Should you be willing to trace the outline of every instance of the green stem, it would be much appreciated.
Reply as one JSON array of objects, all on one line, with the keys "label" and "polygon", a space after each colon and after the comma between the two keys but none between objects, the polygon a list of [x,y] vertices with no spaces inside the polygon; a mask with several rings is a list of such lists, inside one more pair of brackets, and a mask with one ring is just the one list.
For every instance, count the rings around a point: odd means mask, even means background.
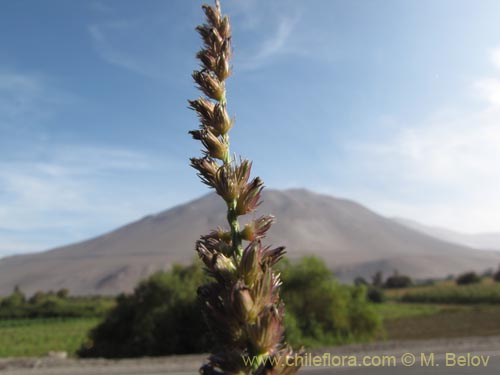
[{"label": "green stem", "polygon": [[242,241],[240,233],[240,229],[239,225],[238,216],[236,213],[236,206],[237,202],[238,201],[234,200],[228,204],[228,208],[227,219],[231,229],[232,248],[232,252],[236,259],[240,259],[242,255],[243,250],[242,245]]},{"label": "green stem", "polygon": [[[232,202],[227,202],[228,208],[227,216],[227,220],[229,224],[231,232],[232,246],[232,255],[238,260],[241,258],[243,250],[242,245],[242,241],[240,233],[240,228],[238,218],[236,211],[237,202],[235,198]],[[227,146],[227,152],[226,156],[223,161],[224,165],[228,165],[228,166],[232,163],[230,149],[229,136],[228,132],[222,136],[223,141]],[[225,107],[227,103],[225,93],[219,103]]]},{"label": "green stem", "polygon": [[253,371],[256,371],[260,366],[267,358],[267,353],[263,353],[255,356],[256,360],[253,363]]}]

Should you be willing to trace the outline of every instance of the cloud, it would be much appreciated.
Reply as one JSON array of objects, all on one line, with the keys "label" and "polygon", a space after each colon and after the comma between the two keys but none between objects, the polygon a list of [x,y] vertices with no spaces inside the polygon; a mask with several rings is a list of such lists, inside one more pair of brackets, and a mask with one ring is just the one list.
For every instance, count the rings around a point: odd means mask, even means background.
[{"label": "cloud", "polygon": [[490,55],[492,64],[498,69],[500,69],[500,47],[496,48],[495,48],[490,51]]},{"label": "cloud", "polygon": [[287,62],[296,62],[297,59],[317,62],[323,64],[330,64],[339,59],[341,55],[342,43],[336,39],[332,28],[322,29],[317,21],[317,10],[321,8],[325,12],[330,12],[327,4],[324,8],[308,7],[305,2],[292,0],[267,2],[260,0],[253,0],[230,3],[227,7],[235,28],[234,33],[234,40],[237,51],[235,55],[235,68],[246,70],[257,70],[268,65],[275,63],[279,57],[288,57]]},{"label": "cloud", "polygon": [[48,111],[45,105],[47,101],[51,101],[47,95],[47,91],[41,78],[33,75],[22,74],[17,72],[7,71],[0,70],[0,128],[27,127],[24,124],[41,120],[48,115]]},{"label": "cloud", "polygon": [[[64,143],[52,137],[58,133],[51,128],[62,111],[68,112],[78,97],[55,88],[50,78],[44,76],[0,67],[0,146],[1,150],[0,163],[0,257],[8,254],[41,250],[96,235],[146,214],[175,203],[174,196],[164,185],[165,176],[177,166],[175,162],[150,153],[124,147],[98,144]],[[188,193],[182,192],[177,195],[185,198]]]},{"label": "cloud", "polygon": [[[141,14],[134,17],[123,17],[110,13],[106,20],[88,25],[88,32],[92,43],[100,58],[112,65],[143,76],[157,80],[175,80],[180,75],[175,73],[186,68],[186,61],[194,61],[193,51],[186,48],[186,44],[196,37],[191,27],[183,23],[164,21],[172,16],[161,9],[153,13]],[[186,34],[186,28],[190,30]]]},{"label": "cloud", "polygon": [[88,5],[89,9],[97,13],[107,15],[113,12],[113,8],[108,4],[110,3],[106,3],[99,1],[93,1],[88,3]]},{"label": "cloud", "polygon": [[[124,35],[132,35],[136,26],[133,22],[121,21],[103,23],[99,24],[90,25],[88,29],[95,47],[100,56],[109,63],[145,76],[155,78],[156,72],[148,61],[141,58],[139,54],[130,53],[127,49],[119,46],[124,38]],[[122,41],[113,41],[113,38],[118,38]]]},{"label": "cloud", "polygon": [[[266,2],[254,0],[228,3],[222,12],[230,14],[234,27],[233,42],[237,52],[234,57],[234,66],[238,69],[250,71],[259,69],[275,62],[277,58],[284,56],[298,56],[310,59],[319,59],[330,62],[334,53],[331,48],[324,48],[331,40],[331,35],[319,35],[319,30],[312,30],[301,22],[306,9],[300,2]],[[170,16],[159,11],[155,13],[142,14],[134,18],[120,18],[115,15],[106,21],[92,24],[87,28],[95,48],[102,59],[115,66],[155,79],[170,79],[175,76],[172,69],[182,69],[188,60],[194,65],[193,51],[199,47],[199,42],[188,49],[187,46],[195,40],[196,36],[192,29],[195,24],[189,25],[174,22],[165,24],[165,18]],[[201,10],[194,13],[201,17]],[[164,69],[169,66],[169,73]]]},{"label": "cloud", "polygon": [[497,196],[500,189],[500,106],[500,80],[495,77],[480,78],[472,84],[472,92],[483,104],[479,107],[444,109],[433,114],[421,123],[410,126],[402,126],[386,138],[373,141],[352,143],[347,146],[349,168],[353,168],[373,182],[384,180],[388,190],[365,195],[372,206],[391,215],[409,217],[425,223],[444,226],[470,232],[485,231],[500,231],[500,201]]},{"label": "cloud", "polygon": [[0,184],[2,188],[3,205],[0,214],[0,228],[18,229],[18,225],[24,228],[26,221],[11,220],[11,213],[23,211],[27,212],[74,211],[94,211],[96,206],[87,195],[93,188],[92,178],[111,176],[116,173],[151,170],[156,162],[151,158],[141,153],[120,149],[77,146],[56,146],[46,155],[40,155],[40,160],[35,159],[25,160],[14,160],[0,163]]},{"label": "cloud", "polygon": [[271,62],[275,57],[288,54],[294,51],[290,46],[291,46],[290,40],[298,19],[297,17],[283,17],[278,20],[273,33],[270,33],[270,36],[260,41],[259,44],[252,49],[244,49],[241,51],[242,57],[237,60],[237,66],[244,70],[255,70]]},{"label": "cloud", "polygon": [[[54,162],[53,166],[68,167],[63,171],[69,175],[86,175],[109,171],[136,170],[153,170],[158,167],[159,162],[149,155],[140,152],[122,148],[110,147],[72,145],[70,146],[60,146],[51,151],[50,155],[50,159]],[[57,169],[46,168],[47,171],[57,171]],[[48,167],[52,164],[49,164],[43,167]]]},{"label": "cloud", "polygon": [[156,210],[160,201],[166,197],[161,195],[144,201],[143,195],[137,194],[139,188],[144,195],[155,191],[136,184],[137,180],[160,169],[166,171],[170,167],[168,163],[141,152],[121,148],[74,145],[56,146],[28,160],[20,159],[0,162],[0,251],[16,252],[42,250],[44,246],[53,246],[90,236],[137,218],[150,210]]},{"label": "cloud", "polygon": [[274,63],[281,57],[287,57],[292,62],[297,58],[316,61],[329,64],[339,58],[339,45],[332,43],[332,30],[323,30],[311,24],[311,9],[305,6],[303,2],[298,1],[268,2],[254,0],[238,2],[230,5],[229,12],[235,26],[234,35],[234,41],[237,52],[235,56],[235,68],[249,71],[257,70]]},{"label": "cloud", "polygon": [[500,119],[500,113],[495,111],[472,114],[459,113],[430,120],[414,129],[402,130],[380,153],[395,157],[401,162],[410,167],[403,172],[409,180],[415,180],[425,182],[464,184],[471,178],[488,180],[495,172],[492,164],[500,159],[500,128],[497,124]]},{"label": "cloud", "polygon": [[496,107],[500,106],[500,79],[492,78],[485,78],[477,81],[474,86],[478,91],[482,99],[486,100],[489,104]]},{"label": "cloud", "polygon": [[7,132],[0,139],[0,143],[4,148],[12,144],[17,138],[26,141],[30,139],[42,139],[46,134],[49,122],[59,109],[79,101],[77,96],[59,89],[43,75],[9,69],[0,66],[0,130]]}]

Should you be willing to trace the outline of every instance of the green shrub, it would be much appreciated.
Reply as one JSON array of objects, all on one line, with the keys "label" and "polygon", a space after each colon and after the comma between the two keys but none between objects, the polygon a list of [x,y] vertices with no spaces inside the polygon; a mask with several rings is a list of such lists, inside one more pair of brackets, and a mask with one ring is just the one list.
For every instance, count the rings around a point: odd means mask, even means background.
[{"label": "green shrub", "polygon": [[29,298],[28,302],[33,305],[38,305],[45,301],[47,296],[46,295],[43,291],[37,291],[36,293]]},{"label": "green shrub", "polygon": [[23,293],[19,287],[20,286],[15,286],[14,291],[7,297],[3,298],[0,304],[0,308],[3,309],[11,309],[16,312],[25,304],[26,300],[25,294]]},{"label": "green shrub", "polygon": [[410,277],[405,275],[400,275],[399,273],[395,272],[392,276],[388,277],[384,284],[384,287],[390,289],[403,288],[410,287],[413,283]]},{"label": "green shrub", "polygon": [[481,279],[475,272],[467,272],[457,277],[456,281],[457,285],[466,285],[471,284],[478,283],[482,280]]},{"label": "green shrub", "polygon": [[158,272],[139,284],[132,295],[120,295],[117,299],[116,305],[101,324],[91,331],[88,342],[80,349],[79,355],[83,357],[102,357],[115,358],[164,355],[202,352],[208,350],[208,342],[205,324],[201,315],[201,309],[197,302],[196,293],[198,287],[204,279],[204,275],[199,265],[193,265],[188,267],[176,266],[169,272]]},{"label": "green shrub", "polygon": [[283,299],[287,307],[287,314],[294,316],[286,319],[294,324],[286,329],[291,333],[287,339],[293,346],[302,344],[307,346],[330,345],[353,341],[371,339],[380,328],[380,320],[378,315],[366,299],[366,286],[351,286],[339,284],[323,262],[316,257],[307,257],[295,264],[288,264],[282,268],[283,287],[282,292]]},{"label": "green shrub", "polygon": [[377,271],[372,277],[372,285],[375,287],[379,288],[383,287],[383,274],[381,271]]},{"label": "green shrub", "polygon": [[384,292],[383,289],[371,286],[367,286],[367,297],[370,302],[375,303],[382,303],[386,301],[386,297]]},{"label": "green shrub", "polygon": [[354,279],[354,285],[358,286],[361,285],[369,285],[368,281],[364,278],[360,276],[359,276]]},{"label": "green shrub", "polygon": [[68,298],[69,294],[69,290],[66,288],[62,288],[64,289],[61,289],[56,292],[56,296],[59,298],[64,299]]},{"label": "green shrub", "polygon": [[[178,265],[168,272],[159,272],[139,284],[132,295],[122,295],[117,298],[116,304],[101,324],[90,333],[88,342],[80,349],[79,355],[83,357],[101,357],[116,358],[206,352],[210,347],[207,331],[196,296],[197,287],[202,284],[205,276],[198,265],[184,267]],[[366,286],[348,286],[339,284],[322,261],[315,258],[306,258],[293,265],[285,262],[281,269],[283,280],[283,299],[287,307],[284,317],[285,333],[288,342],[294,345],[318,346],[370,339],[380,329],[380,318],[366,297]]]},{"label": "green shrub", "polygon": [[496,282],[500,282],[500,268],[493,276],[493,280]]}]

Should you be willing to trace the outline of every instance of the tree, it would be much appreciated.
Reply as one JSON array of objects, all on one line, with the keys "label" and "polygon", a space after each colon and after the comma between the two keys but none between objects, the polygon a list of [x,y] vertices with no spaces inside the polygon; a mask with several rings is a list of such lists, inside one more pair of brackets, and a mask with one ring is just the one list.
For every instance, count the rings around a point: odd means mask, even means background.
[{"label": "tree", "polygon": [[63,288],[58,291],[57,291],[56,295],[58,298],[65,299],[69,296],[69,290],[67,288]]},{"label": "tree", "polygon": [[[157,273],[140,283],[131,295],[122,295],[117,298],[115,307],[110,311],[104,321],[90,333],[88,342],[80,349],[79,355],[83,357],[96,357],[119,358],[208,352],[211,343],[209,332],[201,313],[201,307],[194,294],[198,286],[208,281],[199,264],[189,266],[176,266],[170,271]],[[329,345],[370,338],[379,330],[380,319],[366,299],[366,286],[357,287],[339,284],[323,262],[317,258],[306,258],[294,264],[283,262],[279,269],[284,275],[283,297],[288,307],[285,321],[285,330],[287,341],[297,345]]]},{"label": "tree", "polygon": [[17,284],[14,288],[13,292],[7,297],[2,300],[1,305],[3,307],[19,307],[23,306],[26,302],[26,297],[24,293],[18,285]]},{"label": "tree", "polygon": [[367,297],[370,302],[375,303],[381,303],[385,302],[386,298],[385,294],[383,289],[369,285],[367,291]]},{"label": "tree", "polygon": [[209,346],[208,342],[207,329],[201,315],[201,309],[196,298],[196,291],[205,278],[200,266],[196,264],[191,266],[174,266],[170,272],[158,272],[139,284],[132,295],[121,295],[117,298],[115,307],[108,315],[104,321],[91,331],[88,342],[80,349],[79,355],[83,357],[97,357],[118,358],[207,352]]},{"label": "tree", "polygon": [[354,279],[354,285],[358,286],[363,285],[369,285],[369,284],[366,279],[360,276],[359,276]]},{"label": "tree", "polygon": [[306,257],[294,264],[289,264],[284,267],[280,267],[283,279],[283,299],[287,305],[287,315],[293,314],[294,320],[294,335],[297,336],[297,327],[300,334],[300,341],[295,343],[307,345],[334,345],[354,339],[371,338],[380,329],[380,318],[366,298],[366,286],[349,286],[339,284],[323,261],[315,257]]},{"label": "tree", "polygon": [[456,280],[456,284],[459,285],[465,285],[477,283],[481,282],[481,278],[474,272],[467,272],[458,276]]},{"label": "tree", "polygon": [[29,299],[29,303],[35,305],[40,304],[44,301],[45,301],[47,297],[45,293],[42,291],[38,291],[33,294],[33,296]]},{"label": "tree", "polygon": [[379,288],[383,287],[383,274],[381,271],[377,271],[372,277],[372,285]]},{"label": "tree", "polygon": [[493,278],[496,282],[500,282],[500,265],[499,268],[495,274],[494,273]]},{"label": "tree", "polygon": [[406,275],[402,275],[396,270],[395,270],[393,275],[388,278],[384,283],[384,287],[389,289],[394,288],[405,288],[411,286],[413,283],[410,277]]}]

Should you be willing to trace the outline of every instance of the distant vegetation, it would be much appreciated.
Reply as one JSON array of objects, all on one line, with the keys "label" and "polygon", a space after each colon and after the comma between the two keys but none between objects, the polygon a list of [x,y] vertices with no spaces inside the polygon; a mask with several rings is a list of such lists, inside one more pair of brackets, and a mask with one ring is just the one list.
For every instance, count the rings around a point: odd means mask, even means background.
[{"label": "distant vegetation", "polygon": [[10,295],[0,300],[0,319],[16,319],[39,318],[53,318],[102,317],[114,304],[113,298],[99,297],[76,297],[70,296],[68,289],[62,289],[56,292],[37,292],[28,299],[19,287],[16,287]]},{"label": "distant vegetation", "polygon": [[376,287],[377,288],[382,288],[384,284],[383,275],[384,274],[380,271],[379,271],[375,273],[372,278],[372,286]]},{"label": "distant vegetation", "polygon": [[450,276],[443,281],[431,280],[420,281],[416,283],[409,277],[398,272],[394,271],[393,275],[385,279],[380,271],[374,274],[371,284],[361,277],[355,278],[355,285],[364,285],[367,289],[367,296],[370,301],[375,303],[379,303],[387,301],[394,301],[416,303],[466,304],[493,304],[500,303],[500,269],[496,272],[490,271],[482,276],[475,272],[466,272],[456,277]]},{"label": "distant vegetation", "polygon": [[[102,323],[91,332],[87,344],[82,347],[79,354],[85,357],[99,356],[116,358],[121,357],[153,356],[171,354],[203,352],[209,349],[209,338],[196,297],[196,290],[205,277],[199,266],[192,265],[188,267],[176,266],[169,272],[157,273],[141,283],[132,295],[123,295],[118,297],[116,306]],[[348,286],[339,284],[322,261],[316,258],[306,258],[295,264],[286,264],[281,269],[284,282],[282,295],[287,307],[285,318],[287,341],[293,345],[304,344],[308,346],[328,345],[370,339],[380,330],[381,323],[378,315],[366,298],[366,286]]]},{"label": "distant vegetation", "polygon": [[379,271],[373,275],[370,283],[362,277],[357,277],[354,281],[354,285],[364,285],[367,290],[367,297],[370,302],[377,303],[384,303],[387,299],[385,289],[398,289],[410,287],[414,285],[412,280],[409,276],[400,274],[396,269],[393,274],[384,280],[383,272]]},{"label": "distant vegetation", "polygon": [[370,302],[378,304],[381,303],[385,302],[387,300],[386,295],[383,290],[382,288],[378,288],[368,285],[367,288],[367,298]]},{"label": "distant vegetation", "polygon": [[458,285],[438,284],[434,286],[417,288],[407,290],[400,298],[401,301],[406,302],[433,303],[456,304],[496,304],[500,303],[500,285],[491,283],[475,283],[467,285]]},{"label": "distant vegetation", "polygon": [[413,281],[410,277],[406,275],[402,275],[395,271],[393,275],[387,278],[387,279],[384,284],[384,287],[389,289],[400,288],[405,288],[409,287],[413,285]]},{"label": "distant vegetation", "polygon": [[[375,282],[371,284],[363,277],[357,277],[354,281],[354,286],[364,286],[367,291],[366,293],[368,301],[375,303],[383,303],[386,299],[382,286],[383,283],[381,278],[379,282]],[[377,273],[374,278],[378,277],[382,277],[382,273]]]},{"label": "distant vegetation", "polygon": [[500,282],[500,269],[494,274],[493,278],[496,282]]},{"label": "distant vegetation", "polygon": [[477,273],[473,272],[468,272],[458,276],[456,280],[457,285],[466,285],[479,283],[481,282],[481,278]]},{"label": "distant vegetation", "polygon": [[[157,273],[140,283],[133,294],[120,296],[115,299],[100,297],[74,297],[65,289],[52,292],[38,292],[28,298],[18,287],[10,295],[0,299],[0,356],[35,356],[46,355],[48,351],[66,351],[71,355],[115,357],[132,357],[178,353],[204,352],[208,349],[209,340],[196,296],[197,287],[206,279],[200,266],[174,266],[171,271]],[[287,341],[296,346],[316,347],[376,339],[409,339],[492,334],[500,329],[500,291],[499,272],[491,272],[475,284],[456,285],[461,276],[443,281],[432,281],[413,283],[407,287],[399,287],[402,283],[394,282],[403,276],[396,272],[385,279],[380,271],[369,281],[358,277],[353,286],[339,284],[321,260],[311,257],[295,263],[284,262],[280,270],[285,281],[281,294],[288,308],[285,317]]]}]

